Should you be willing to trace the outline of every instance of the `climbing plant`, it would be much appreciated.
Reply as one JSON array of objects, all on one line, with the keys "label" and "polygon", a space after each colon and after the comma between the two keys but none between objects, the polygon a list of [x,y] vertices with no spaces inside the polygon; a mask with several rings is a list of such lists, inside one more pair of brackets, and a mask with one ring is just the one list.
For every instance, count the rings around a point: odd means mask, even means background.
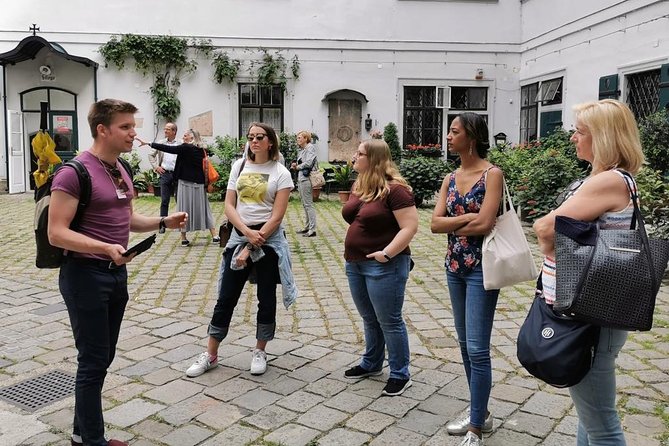
[{"label": "climbing plant", "polygon": [[[264,48],[260,48],[261,57],[260,60],[252,60],[250,64],[250,73],[256,75],[258,84],[262,86],[270,86],[278,83],[284,90],[287,82],[286,73],[288,68],[288,62],[279,50],[272,53],[268,50]],[[295,79],[299,79],[299,59],[296,54],[291,61],[290,67],[291,73]]]},{"label": "climbing plant", "polygon": [[[120,70],[124,68],[127,60],[132,59],[136,70],[144,76],[152,76],[154,85],[149,89],[154,102],[156,115],[160,118],[168,121],[175,120],[180,113],[181,104],[178,96],[181,74],[193,72],[197,67],[196,56],[201,55],[209,58],[213,52],[213,48],[209,40],[192,40],[171,36],[150,36],[130,34],[126,34],[119,36],[112,36],[110,40],[98,49],[106,64],[114,66]],[[193,58],[189,58],[189,48],[196,52]]]},{"label": "climbing plant", "polygon": [[224,82],[233,83],[237,75],[241,65],[241,61],[230,57],[226,52],[215,52],[211,64],[214,68],[214,78],[217,83],[221,84]]}]

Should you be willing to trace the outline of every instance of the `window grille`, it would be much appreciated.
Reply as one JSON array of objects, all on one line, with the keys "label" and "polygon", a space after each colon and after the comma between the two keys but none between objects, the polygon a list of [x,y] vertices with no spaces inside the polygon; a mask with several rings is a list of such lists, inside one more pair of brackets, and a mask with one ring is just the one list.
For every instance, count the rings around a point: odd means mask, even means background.
[{"label": "window grille", "polygon": [[419,145],[436,144],[442,144],[443,109],[436,107],[436,90],[435,86],[408,86],[404,88],[404,146],[411,144]]},{"label": "window grille", "polygon": [[451,87],[451,109],[465,110],[470,111],[483,110],[487,110],[487,87]]},{"label": "window grille", "polygon": [[660,69],[626,75],[627,84],[626,95],[627,103],[638,121],[657,111],[659,107],[659,95]]}]

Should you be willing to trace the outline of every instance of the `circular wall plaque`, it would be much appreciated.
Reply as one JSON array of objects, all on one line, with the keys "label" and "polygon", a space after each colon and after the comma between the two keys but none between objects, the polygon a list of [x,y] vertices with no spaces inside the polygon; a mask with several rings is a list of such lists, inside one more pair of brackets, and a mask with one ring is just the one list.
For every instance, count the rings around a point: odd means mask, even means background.
[{"label": "circular wall plaque", "polygon": [[344,125],[337,130],[337,138],[345,142],[350,140],[353,136],[353,130],[350,126]]}]

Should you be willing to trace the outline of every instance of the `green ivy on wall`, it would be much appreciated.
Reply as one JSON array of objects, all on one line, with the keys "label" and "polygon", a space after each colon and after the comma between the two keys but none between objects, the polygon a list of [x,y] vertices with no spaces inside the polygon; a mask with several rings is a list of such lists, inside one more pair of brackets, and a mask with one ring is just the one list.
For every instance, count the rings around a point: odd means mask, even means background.
[{"label": "green ivy on wall", "polygon": [[[172,122],[180,115],[181,105],[178,94],[182,74],[194,72],[197,68],[197,57],[211,59],[211,64],[214,69],[214,81],[219,84],[234,82],[242,66],[242,61],[229,56],[227,52],[214,51],[211,41],[207,39],[195,40],[169,36],[152,36],[129,34],[114,36],[98,49],[107,66],[113,66],[120,70],[125,68],[127,60],[132,59],[134,63],[134,69],[144,76],[152,76],[153,82],[150,93],[154,103],[156,117]],[[300,65],[298,56],[294,55],[292,59],[287,60],[280,50],[271,51],[260,47],[260,59],[250,59],[248,73],[257,78],[258,85],[265,86],[279,84],[285,90],[288,69],[295,80],[299,79]],[[247,49],[249,53],[257,50]],[[194,54],[189,58],[189,52]]]},{"label": "green ivy on wall", "polygon": [[[192,40],[171,36],[150,36],[130,34],[126,34],[119,36],[114,36],[105,44],[100,47],[99,51],[107,65],[115,66],[119,70],[124,69],[126,61],[131,58],[134,62],[134,69],[144,76],[152,76],[154,85],[149,89],[154,103],[156,116],[167,121],[175,120],[180,115],[181,105],[178,96],[181,75],[195,71],[197,67],[196,57],[200,55],[210,58],[213,48],[209,40]],[[196,52],[193,58],[189,58],[189,48]]]}]

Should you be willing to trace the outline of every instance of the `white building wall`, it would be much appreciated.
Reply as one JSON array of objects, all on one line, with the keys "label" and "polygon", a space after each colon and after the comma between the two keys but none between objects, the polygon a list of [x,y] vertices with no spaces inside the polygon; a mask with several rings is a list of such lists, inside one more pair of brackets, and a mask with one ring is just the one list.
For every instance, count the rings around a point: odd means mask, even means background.
[{"label": "white building wall", "polygon": [[[395,122],[402,132],[402,89],[404,85],[489,86],[489,119],[492,135],[500,130],[513,135],[517,112],[514,100],[517,91],[519,58],[516,42],[520,39],[520,3],[516,0],[501,0],[497,2],[434,2],[391,0],[313,2],[309,0],[267,1],[203,1],[196,4],[173,0],[162,1],[157,9],[153,3],[122,0],[90,6],[90,2],[74,0],[65,8],[35,0],[28,0],[19,5],[7,5],[0,21],[0,52],[8,51],[27,35],[26,29],[32,22],[40,25],[40,36],[63,45],[70,54],[87,57],[101,63],[98,75],[98,98],[115,97],[130,101],[139,107],[140,134],[147,138],[162,135],[162,123],[154,123],[152,103],[148,92],[152,82],[131,71],[105,68],[97,49],[115,33],[164,34],[211,39],[214,45],[245,61],[259,56],[244,49],[261,47],[283,50],[288,60],[296,53],[300,60],[300,80],[288,82],[284,108],[284,131],[308,129],[322,137],[318,147],[320,159],[327,159],[328,109],[323,97],[332,90],[351,89],[364,94],[370,102],[363,104],[362,119],[368,112],[374,121],[373,129],[381,129],[389,122]],[[187,127],[188,118],[207,111],[212,111],[214,135],[239,134],[237,85],[215,85],[208,61],[202,61],[197,71],[182,78],[180,93],[182,112],[176,124],[183,130]],[[92,141],[80,117],[80,147],[87,147]],[[484,81],[473,80],[478,68],[484,69]],[[238,81],[253,81],[248,73],[241,72]]]},{"label": "white building wall", "polygon": [[[26,0],[5,4],[0,19],[0,52],[10,51],[28,34],[27,27],[37,22],[40,36],[63,45],[70,54],[87,57],[102,64],[98,72],[98,98],[115,97],[130,101],[139,107],[140,135],[147,138],[162,137],[162,123],[154,122],[152,101],[148,92],[152,82],[132,71],[106,68],[97,50],[113,33],[164,34],[212,39],[213,45],[246,62],[259,54],[244,50],[262,47],[282,50],[288,60],[297,53],[300,61],[300,80],[288,80],[284,109],[284,131],[311,130],[320,135],[319,158],[327,157],[328,111],[324,96],[335,89],[353,89],[365,95],[369,102],[362,105],[362,120],[369,112],[375,130],[395,121],[402,137],[402,109],[404,85],[488,86],[488,112],[491,134],[504,131],[511,142],[518,142],[520,85],[564,75],[563,118],[566,129],[572,124],[570,109],[576,103],[597,98],[598,80],[601,76],[648,67],[658,67],[669,58],[669,21],[666,16],[669,2],[645,0],[563,0],[558,3],[545,0],[453,1],[360,0],[288,0],[262,1],[204,0],[196,3],[173,0],[146,2],[123,0],[94,4],[84,0],[69,0],[67,7],[38,0]],[[188,118],[211,110],[214,135],[238,135],[238,85],[215,85],[208,61],[201,61],[198,71],[183,77],[179,95],[183,110],[177,122],[180,130],[187,128]],[[79,147],[88,147],[92,141],[86,127],[87,98],[92,97],[92,85],[80,85],[76,77],[71,80],[82,93],[79,97]],[[20,75],[10,80],[13,94],[31,79]],[[0,176],[5,176],[5,138],[0,139]],[[254,81],[244,70],[238,77],[239,82]],[[15,105],[17,97],[7,97],[8,109]],[[474,80],[478,68],[483,69],[483,80]],[[0,131],[4,131],[4,115],[0,121]]]},{"label": "white building wall", "polygon": [[641,0],[611,1],[597,0],[585,2],[574,0],[567,0],[560,3],[560,7],[550,8],[547,1],[539,0],[526,0],[522,7],[523,41],[521,45],[521,58],[520,81],[522,85],[563,75],[565,76],[562,108],[564,127],[568,129],[574,125],[572,109],[575,104],[598,99],[598,86],[599,78],[606,75],[619,74],[621,94],[620,100],[625,100],[624,74],[656,68],[669,61],[669,2]]}]

